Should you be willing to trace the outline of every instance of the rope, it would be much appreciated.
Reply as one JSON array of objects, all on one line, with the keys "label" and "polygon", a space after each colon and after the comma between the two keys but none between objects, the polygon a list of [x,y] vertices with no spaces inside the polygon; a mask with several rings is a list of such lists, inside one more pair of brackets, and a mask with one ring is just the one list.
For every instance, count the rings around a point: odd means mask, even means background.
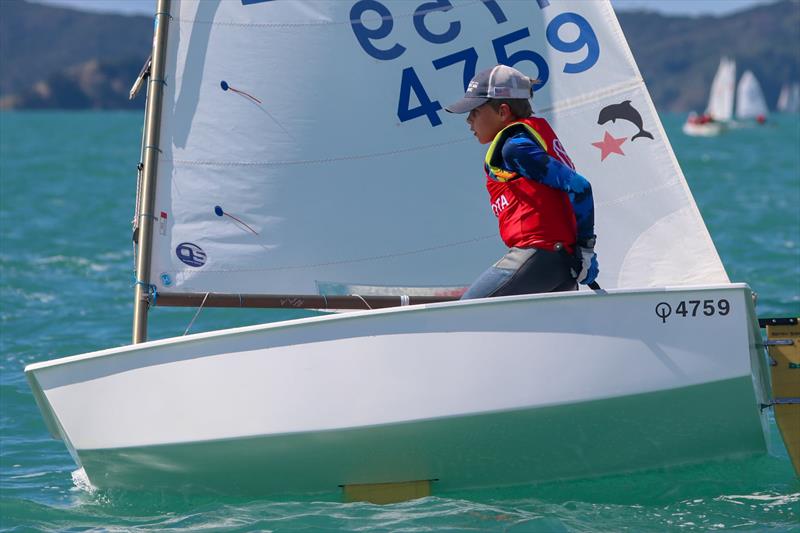
[{"label": "rope", "polygon": [[358,298],[366,305],[367,309],[372,310],[371,306],[370,306],[364,298],[361,295],[355,294],[350,295]]},{"label": "rope", "polygon": [[156,285],[146,283],[140,280],[136,279],[136,278],[134,273],[134,282],[133,286],[141,285],[147,292],[148,297],[151,298],[151,305],[154,306],[156,305],[157,297],[157,289]]},{"label": "rope", "polygon": [[289,265],[261,268],[237,269],[212,269],[197,271],[189,269],[175,270],[170,270],[166,272],[177,274],[184,272],[192,272],[198,275],[202,274],[221,273],[269,272],[322,268],[326,267],[351,264],[370,262],[427,253],[477,243],[489,239],[496,239],[496,234],[480,236],[469,239],[412,250],[373,256],[318,263]]},{"label": "rope", "polygon": [[[217,26],[262,27],[267,28],[286,28],[343,25],[351,25],[354,21],[349,19],[343,20],[326,20],[302,22],[268,23],[243,23],[230,21],[210,20],[183,18],[174,19],[171,15],[171,19],[183,24],[205,24]],[[421,10],[417,13],[408,12],[398,15],[376,15],[363,18],[366,22],[380,21],[403,21],[419,14],[425,15],[441,9],[434,7]],[[457,10],[466,8],[472,8],[475,6],[468,4],[465,6],[461,4],[457,4],[447,8]]]},{"label": "rope", "polygon": [[187,335],[191,327],[200,313],[210,293],[206,292],[203,300],[202,301],[200,306],[192,319],[186,328],[183,334],[183,336]]},{"label": "rope", "polygon": [[296,165],[326,164],[344,161],[365,160],[429,150],[467,142],[469,140],[467,137],[443,142],[381,152],[349,155],[319,159],[275,161],[220,161],[198,160],[189,160],[170,158],[164,160],[180,165],[214,166],[225,167],[278,167]]},{"label": "rope", "polygon": [[134,232],[138,228],[138,224],[140,204],[140,195],[141,195],[143,163],[140,162],[137,166],[137,176],[136,197],[134,211],[134,216],[132,222],[132,228]]}]

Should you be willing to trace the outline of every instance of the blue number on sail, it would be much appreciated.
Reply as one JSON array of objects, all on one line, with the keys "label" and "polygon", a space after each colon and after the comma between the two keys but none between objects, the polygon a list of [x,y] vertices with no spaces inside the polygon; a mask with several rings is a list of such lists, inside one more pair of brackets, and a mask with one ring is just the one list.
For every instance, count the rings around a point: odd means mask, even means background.
[{"label": "blue number on sail", "polygon": [[544,58],[539,54],[531,50],[522,49],[510,54],[506,48],[508,46],[530,36],[530,32],[527,28],[523,28],[492,40],[493,45],[498,63],[504,64],[512,67],[522,61],[529,61],[536,65],[538,72],[537,78],[540,82],[534,90],[538,90],[542,88],[549,78],[549,68]]},{"label": "blue number on sail", "polygon": [[[437,126],[443,124],[437,112],[443,108],[438,101],[431,101],[426,92],[413,67],[409,67],[403,70],[398,105],[397,115],[401,122],[407,121],[422,116],[427,116],[432,126]],[[414,108],[410,108],[411,95],[413,91],[419,102],[419,106]]]},{"label": "blue number on sail", "polygon": [[494,18],[496,23],[498,24],[506,22],[507,18],[502,10],[498,4],[496,0],[481,0],[482,3],[487,7]]},{"label": "blue number on sail", "polygon": [[[388,8],[376,0],[360,0],[351,7],[350,18],[351,27],[359,43],[366,53],[379,60],[393,60],[403,54],[406,48],[396,42],[390,49],[378,49],[372,41],[385,38],[391,33],[393,26],[393,17]],[[380,26],[374,29],[367,28],[362,21],[363,14],[368,11],[373,11],[379,15],[381,22]]]},{"label": "blue number on sail", "polygon": [[425,17],[430,14],[437,11],[446,12],[452,9],[453,7],[449,0],[437,0],[421,4],[414,12],[413,21],[414,26],[420,36],[424,39],[435,44],[443,44],[452,41],[459,35],[461,28],[461,23],[458,21],[454,21],[449,24],[448,28],[444,33],[436,34],[429,30],[425,24]]},{"label": "blue number on sail", "polygon": [[[587,57],[578,63],[567,63],[563,69],[565,73],[575,74],[588,70],[596,63],[599,57],[600,49],[597,38],[591,26],[587,20],[576,13],[566,12],[558,15],[549,23],[546,32],[548,42],[554,48],[559,51],[571,53],[587,47]],[[558,34],[561,27],[571,22],[576,25],[580,31],[575,40],[568,42],[561,39]]]},{"label": "blue number on sail", "polygon": [[434,67],[439,70],[463,61],[464,63],[463,77],[464,91],[467,90],[469,82],[475,74],[478,60],[478,56],[477,51],[473,48],[468,48],[437,59],[432,62]]}]

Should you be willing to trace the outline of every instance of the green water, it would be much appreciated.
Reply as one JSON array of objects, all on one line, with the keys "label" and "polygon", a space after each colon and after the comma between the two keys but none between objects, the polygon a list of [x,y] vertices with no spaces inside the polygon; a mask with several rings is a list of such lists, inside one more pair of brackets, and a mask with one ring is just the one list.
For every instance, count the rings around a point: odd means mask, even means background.
[{"label": "green water", "polygon": [[[771,429],[771,454],[691,467],[580,481],[555,482],[502,489],[456,493],[388,506],[307,501],[267,501],[221,496],[193,496],[155,491],[92,491],[84,484],[62,442],[50,440],[21,371],[27,363],[129,343],[132,299],[130,234],[141,117],[138,113],[2,113],[0,121],[0,528],[7,530],[217,530],[566,531],[630,531],[695,530],[800,531],[800,489],[773,422]],[[758,311],[761,316],[800,316],[800,117],[778,117],[766,128],[735,130],[716,139],[687,138],[680,133],[681,116],[664,116],[665,126],[731,279],[749,283],[759,295]],[[198,316],[193,332],[300,316],[307,312],[207,310]],[[158,338],[180,335],[194,315],[194,309],[155,309],[149,337]]]}]

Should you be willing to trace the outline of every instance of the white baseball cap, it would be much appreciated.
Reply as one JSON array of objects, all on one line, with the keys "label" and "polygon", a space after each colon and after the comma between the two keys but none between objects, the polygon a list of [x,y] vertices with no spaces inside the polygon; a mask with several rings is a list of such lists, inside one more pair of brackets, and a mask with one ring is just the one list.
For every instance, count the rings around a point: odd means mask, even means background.
[{"label": "white baseball cap", "polygon": [[445,107],[446,111],[459,114],[469,112],[492,99],[528,99],[532,98],[533,80],[514,68],[504,65],[497,65],[475,75],[469,83],[464,97],[458,101]]}]

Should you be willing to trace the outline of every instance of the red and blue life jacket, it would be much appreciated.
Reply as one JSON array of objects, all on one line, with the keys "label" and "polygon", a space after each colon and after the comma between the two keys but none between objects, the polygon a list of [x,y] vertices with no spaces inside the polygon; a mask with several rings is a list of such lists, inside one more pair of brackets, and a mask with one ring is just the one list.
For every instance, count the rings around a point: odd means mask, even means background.
[{"label": "red and blue life jacket", "polygon": [[487,179],[486,186],[490,196],[491,208],[498,219],[501,238],[508,247],[531,247],[553,250],[559,242],[571,253],[576,240],[576,220],[572,205],[567,193],[526,177],[503,167],[502,148],[508,138],[523,131],[533,139],[549,155],[573,169],[574,165],[547,121],[537,117],[529,117],[512,123],[498,133],[487,151],[484,167]]}]

